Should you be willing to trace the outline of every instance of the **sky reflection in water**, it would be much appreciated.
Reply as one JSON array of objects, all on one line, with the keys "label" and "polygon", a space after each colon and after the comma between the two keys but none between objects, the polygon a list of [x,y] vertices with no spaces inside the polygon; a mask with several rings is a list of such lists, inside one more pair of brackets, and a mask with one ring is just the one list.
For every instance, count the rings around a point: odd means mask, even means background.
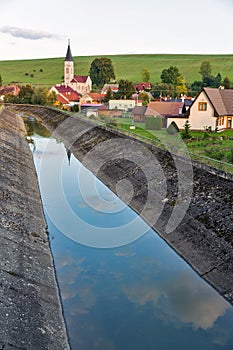
[{"label": "sky reflection in water", "polygon": [[[61,233],[47,215],[51,242],[71,343],[73,350],[143,350],[187,349],[192,350],[233,349],[233,316],[232,307],[190,269],[188,265],[169,248],[165,242],[150,229],[144,236],[132,243],[121,247],[108,249],[98,249],[78,244]],[[63,157],[62,178],[62,186],[65,193],[66,202],[83,221],[98,227],[112,227],[124,224],[136,217],[135,213],[118,199],[103,185],[97,179],[97,189],[109,203],[106,214],[101,206],[98,211],[91,209],[80,196],[77,179],[77,168],[82,165],[72,156],[69,164],[64,146],[54,140],[44,152],[46,139],[35,137],[36,147],[34,158],[39,178],[46,175],[47,185],[41,190],[45,209],[49,206],[54,206],[57,211],[57,217],[62,219],[67,227],[73,226],[67,214],[63,212],[63,203],[53,202],[57,174],[56,165],[59,155]],[[39,169],[42,158],[49,163],[45,175]],[[96,205],[97,198],[88,193],[88,198]],[[87,181],[81,192],[89,190]],[[116,214],[108,213],[112,209],[116,210]],[[85,230],[84,225],[80,230]]]}]

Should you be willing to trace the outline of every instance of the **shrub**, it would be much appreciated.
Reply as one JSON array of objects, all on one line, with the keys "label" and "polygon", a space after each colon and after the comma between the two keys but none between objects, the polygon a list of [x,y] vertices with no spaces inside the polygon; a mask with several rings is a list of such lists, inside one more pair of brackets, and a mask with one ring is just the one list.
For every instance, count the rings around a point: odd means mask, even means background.
[{"label": "shrub", "polygon": [[145,125],[145,129],[148,130],[161,130],[162,126],[162,118],[160,117],[146,117]]},{"label": "shrub", "polygon": [[190,127],[191,127],[187,119],[184,126],[184,129],[181,133],[182,140],[183,139],[190,139],[192,137],[189,131]]},{"label": "shrub", "polygon": [[230,152],[227,157],[227,161],[232,164],[233,164],[233,148],[231,148]]}]

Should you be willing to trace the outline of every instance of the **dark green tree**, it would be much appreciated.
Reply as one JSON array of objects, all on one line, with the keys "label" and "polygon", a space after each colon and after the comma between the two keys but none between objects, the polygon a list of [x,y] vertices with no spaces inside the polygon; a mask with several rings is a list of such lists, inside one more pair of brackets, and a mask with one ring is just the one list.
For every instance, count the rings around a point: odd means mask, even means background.
[{"label": "dark green tree", "polygon": [[147,106],[148,105],[150,101],[150,97],[148,93],[146,92],[140,92],[138,95],[138,99],[141,100],[142,100],[142,104],[143,106]]},{"label": "dark green tree", "polygon": [[212,76],[208,76],[207,78],[207,76],[203,78],[202,82],[202,86],[205,87],[215,87],[215,78]]},{"label": "dark green tree", "polygon": [[172,96],[174,91],[174,86],[171,84],[167,84],[161,83],[154,86],[152,91],[151,92],[151,93],[154,98],[157,98],[161,96],[165,97],[166,96]]},{"label": "dark green tree", "polygon": [[184,126],[184,130],[182,130],[181,135],[182,139],[189,139],[191,138],[190,129],[191,125],[190,125],[188,120],[187,119]]},{"label": "dark green tree", "polygon": [[48,89],[42,88],[37,88],[34,90],[34,94],[32,96],[32,104],[42,105],[46,105],[47,103],[47,101]]},{"label": "dark green tree", "polygon": [[0,75],[0,85],[1,87],[3,82],[1,74]]},{"label": "dark green tree", "polygon": [[98,85],[96,86],[101,86],[105,83],[110,83],[111,79],[115,79],[114,67],[113,66],[111,59],[107,58],[97,58],[92,61],[89,73],[93,83],[94,84]]},{"label": "dark green tree", "polygon": [[203,61],[201,64],[199,73],[202,75],[202,81],[205,78],[211,77],[212,67],[209,61]]},{"label": "dark green tree", "polygon": [[25,85],[27,86],[22,86],[20,87],[20,91],[18,95],[18,96],[20,103],[29,104],[33,103],[32,102],[32,99],[34,94],[34,90],[33,89],[30,85]]},{"label": "dark green tree", "polygon": [[175,97],[179,96],[181,93],[185,93],[187,92],[187,88],[184,79],[176,66],[172,66],[167,69],[165,69],[162,71],[161,78],[162,83],[169,84],[173,86],[173,91],[172,96]]},{"label": "dark green tree", "polygon": [[119,84],[118,91],[115,95],[117,99],[128,99],[132,98],[132,96],[135,92],[135,90],[131,82],[130,81],[121,79],[120,81],[119,79]]},{"label": "dark green tree", "polygon": [[150,74],[147,68],[143,68],[141,73],[142,77],[142,81],[144,82],[148,82],[150,79]]},{"label": "dark green tree", "polygon": [[108,101],[113,99],[113,93],[110,87],[107,91],[107,92],[104,98],[104,102],[107,103]]},{"label": "dark green tree", "polygon": [[219,88],[222,82],[222,77],[220,73],[218,73],[214,79],[214,86],[213,87]]},{"label": "dark green tree", "polygon": [[54,104],[57,99],[56,94],[55,92],[49,92],[49,89],[47,88],[37,88],[34,90],[34,94],[32,96],[32,104],[44,105],[51,106]]},{"label": "dark green tree", "polygon": [[172,66],[167,69],[164,69],[161,74],[161,79],[162,83],[168,84],[172,84],[173,86],[177,86],[178,84],[178,77],[182,76],[181,75],[177,67],[176,66]]},{"label": "dark green tree", "polygon": [[231,87],[231,83],[229,78],[227,77],[225,77],[222,84],[223,85],[225,89],[230,89]]}]

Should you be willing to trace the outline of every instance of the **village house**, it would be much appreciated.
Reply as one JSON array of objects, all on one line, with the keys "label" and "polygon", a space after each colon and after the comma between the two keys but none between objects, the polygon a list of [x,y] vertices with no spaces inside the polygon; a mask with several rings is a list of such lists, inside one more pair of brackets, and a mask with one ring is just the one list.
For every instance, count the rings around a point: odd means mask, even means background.
[{"label": "village house", "polygon": [[72,87],[61,85],[55,85],[57,86],[53,86],[50,90],[50,92],[55,92],[57,96],[57,101],[65,107],[69,109],[69,108],[75,106],[73,105],[79,104],[79,102],[81,97],[82,96],[71,88]]},{"label": "village house", "polygon": [[157,101],[153,102],[150,102],[145,113],[145,118],[149,117],[161,117],[162,119],[162,127],[165,128],[170,124],[170,118],[173,118],[179,116],[183,117],[183,109],[184,103],[182,102],[164,102]]},{"label": "village house", "polygon": [[0,100],[4,100],[4,98],[6,95],[10,95],[17,96],[19,94],[20,90],[19,86],[15,84],[11,83],[13,84],[11,84],[7,86],[2,85],[0,89]]},{"label": "village house", "polygon": [[106,95],[109,89],[114,93],[118,92],[119,86],[119,84],[104,84],[104,85],[101,91],[101,94],[105,94]]},{"label": "village house", "polygon": [[146,91],[147,90],[151,90],[152,87],[151,83],[147,82],[139,82],[141,83],[133,84],[133,86],[134,88],[137,93]]},{"label": "village house", "polygon": [[85,104],[91,104],[102,103],[104,99],[105,95],[104,94],[94,93],[87,93],[83,95],[80,99],[80,105]]},{"label": "village house", "polygon": [[167,127],[173,120],[179,128],[179,129],[183,129],[186,120],[188,120],[192,130],[203,130],[207,128],[211,128],[212,130],[216,130],[233,129],[233,90],[231,89],[203,88],[197,96],[190,107],[186,116],[179,116],[172,118],[168,118],[168,122]]},{"label": "village house", "polygon": [[141,105],[142,103],[142,101],[133,100],[129,99],[130,100],[125,99],[122,99],[118,100],[109,100],[109,109],[112,110],[118,110],[127,111],[132,110],[135,106],[136,105]]},{"label": "village house", "polygon": [[143,122],[141,123],[145,122],[145,113],[147,109],[147,107],[145,106],[135,106],[132,111],[133,121],[136,122]]},{"label": "village house", "polygon": [[195,129],[202,130],[207,127],[211,127],[212,130],[219,129],[217,130],[228,129],[233,129],[233,90],[231,89],[203,88],[194,101],[189,111],[189,122],[191,126],[191,129]]}]

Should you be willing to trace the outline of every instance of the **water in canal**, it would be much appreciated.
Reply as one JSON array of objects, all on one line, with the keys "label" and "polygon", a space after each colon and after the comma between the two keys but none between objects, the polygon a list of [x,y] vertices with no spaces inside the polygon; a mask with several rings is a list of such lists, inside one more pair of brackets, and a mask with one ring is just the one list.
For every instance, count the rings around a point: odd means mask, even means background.
[{"label": "water in canal", "polygon": [[[83,169],[82,189],[77,175],[82,167],[80,162],[67,152],[63,144],[45,137],[34,135],[34,160],[38,174],[51,243],[71,346],[73,350],[189,350],[233,349],[233,308],[206,283],[153,231],[142,221],[131,209],[126,206],[108,189],[100,181],[96,180],[96,194],[90,192],[89,183],[92,176],[89,171]],[[96,241],[98,241],[98,233],[101,229],[110,233],[116,227],[122,227],[123,234],[128,221],[135,223],[130,230],[140,230],[144,227],[146,233],[140,238],[130,243],[114,248],[95,248],[85,244],[85,235],[95,235],[94,228],[96,228]],[[98,205],[100,197],[104,198],[105,206]]]}]

